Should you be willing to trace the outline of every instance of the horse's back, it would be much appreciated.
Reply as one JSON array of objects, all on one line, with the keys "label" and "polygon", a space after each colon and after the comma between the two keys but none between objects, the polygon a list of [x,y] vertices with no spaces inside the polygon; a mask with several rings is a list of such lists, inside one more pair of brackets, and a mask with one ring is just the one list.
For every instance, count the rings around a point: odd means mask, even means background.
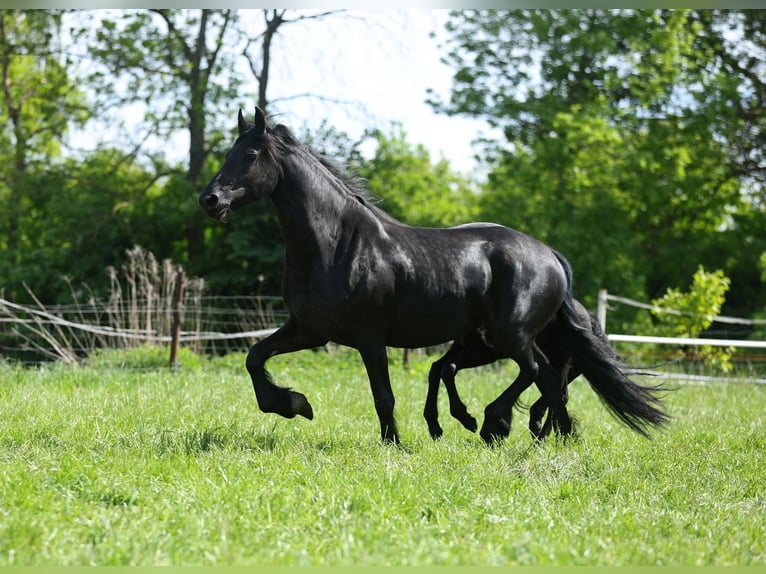
[{"label": "horse's back", "polygon": [[406,326],[417,316],[420,326],[427,325],[426,330],[443,332],[443,340],[452,339],[457,331],[475,328],[479,325],[505,325],[524,323],[534,331],[548,320],[560,306],[566,289],[566,276],[553,251],[540,241],[514,229],[491,223],[474,223],[448,228],[411,228],[406,226],[388,230],[389,240],[400,246],[392,260],[400,262],[394,271],[396,279],[395,323]]}]

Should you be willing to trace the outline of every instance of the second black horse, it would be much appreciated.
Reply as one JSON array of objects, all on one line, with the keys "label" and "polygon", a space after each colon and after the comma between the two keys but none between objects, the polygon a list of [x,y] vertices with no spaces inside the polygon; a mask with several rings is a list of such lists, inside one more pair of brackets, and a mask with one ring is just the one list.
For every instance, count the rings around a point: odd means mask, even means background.
[{"label": "second black horse", "polygon": [[[468,411],[457,391],[455,377],[458,371],[486,365],[501,359],[484,333],[477,331],[459,341],[455,341],[444,355],[432,363],[428,377],[428,391],[423,414],[433,440],[441,438],[443,431],[438,419],[438,394],[440,382],[443,381],[448,394],[450,414],[472,433],[477,430],[477,421]],[[624,407],[624,399],[630,384],[615,385],[615,381],[625,380],[630,368],[622,364],[622,360],[611,345],[597,318],[578,301],[574,300],[578,323],[584,329],[589,329],[601,347],[600,355],[609,360],[602,361],[599,368],[588,368],[590,375],[589,383],[610,411],[619,419],[635,431],[648,436],[645,419],[634,415],[632,409]],[[537,338],[537,343],[554,368],[545,374],[555,379],[548,384],[559,382],[562,401],[565,406],[568,400],[568,385],[584,372],[579,360],[569,353],[560,323],[554,319]],[[554,428],[554,421],[551,413],[543,422],[548,406],[546,397],[542,396],[530,407],[529,420],[529,430],[536,439],[544,439],[552,430],[565,435],[560,428]],[[540,388],[547,387],[539,383]],[[639,396],[638,405],[642,402]]]}]

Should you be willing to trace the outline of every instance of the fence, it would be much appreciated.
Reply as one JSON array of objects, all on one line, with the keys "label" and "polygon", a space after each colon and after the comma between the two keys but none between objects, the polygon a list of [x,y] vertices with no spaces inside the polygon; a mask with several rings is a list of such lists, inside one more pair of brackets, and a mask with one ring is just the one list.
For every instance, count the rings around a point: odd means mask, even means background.
[{"label": "fence", "polygon": [[[86,303],[52,306],[19,304],[0,298],[0,356],[13,357],[24,362],[36,362],[47,359],[57,359],[74,363],[98,348],[128,348],[144,344],[167,345],[169,350],[169,363],[173,365],[179,344],[198,352],[218,354],[245,350],[255,341],[273,332],[288,316],[281,298],[264,296],[236,297],[202,296],[202,286],[185,280],[183,272],[179,270],[161,291],[144,297],[137,296],[137,289],[124,295],[117,289],[108,300],[103,302],[91,297]],[[766,349],[766,341],[758,340],[706,337],[702,338],[667,337],[608,333],[608,340],[619,343],[637,343],[688,347],[701,346],[719,346],[746,349]],[[607,315],[610,303],[675,314],[680,313],[608,293],[603,289],[599,294],[597,316],[605,332]],[[766,324],[766,320],[718,316],[712,322],[750,327]],[[754,362],[766,362],[766,355],[750,354],[747,359]]]},{"label": "fence", "polygon": [[[746,373],[747,377],[758,382],[766,383],[764,379],[752,378],[758,374],[752,367],[766,362],[766,353],[755,352],[751,350],[766,349],[766,341],[754,339],[734,338],[723,336],[711,336],[721,332],[713,327],[706,337],[672,337],[662,336],[609,333],[607,329],[607,313],[610,308],[609,303],[674,315],[684,315],[680,311],[655,306],[628,298],[610,294],[604,289],[599,291],[596,315],[609,340],[615,343],[635,343],[647,345],[665,345],[685,349],[699,347],[722,347],[745,350],[745,352],[734,355],[733,361],[746,364],[750,372]],[[766,319],[749,319],[719,315],[712,318],[713,325],[737,325],[748,332],[760,325],[766,325]],[[670,353],[655,353],[655,357],[666,358],[678,355]],[[693,352],[688,354],[694,356]]]},{"label": "fence", "polygon": [[100,301],[93,299],[84,304],[51,306],[19,304],[0,298],[0,356],[12,357],[24,363],[34,363],[52,358],[73,364],[97,349],[129,348],[147,344],[168,346],[170,365],[174,364],[179,344],[198,352],[219,354],[246,349],[255,341],[271,333],[287,316],[281,298],[260,296],[246,297],[203,296],[193,290],[185,291],[180,282],[173,297],[134,298],[127,301]]}]

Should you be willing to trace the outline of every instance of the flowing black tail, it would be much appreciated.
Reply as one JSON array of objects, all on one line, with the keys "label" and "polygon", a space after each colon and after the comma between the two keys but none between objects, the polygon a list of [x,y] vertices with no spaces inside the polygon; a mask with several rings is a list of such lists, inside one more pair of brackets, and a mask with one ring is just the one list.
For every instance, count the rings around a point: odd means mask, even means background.
[{"label": "flowing black tail", "polygon": [[605,336],[601,337],[588,325],[581,325],[573,303],[571,266],[562,255],[557,255],[567,275],[568,283],[567,293],[557,317],[563,327],[565,344],[573,358],[575,367],[580,370],[611,413],[633,430],[649,438],[649,427],[661,427],[671,419],[663,410],[660,399],[654,394],[661,387],[649,387],[638,384],[631,380],[626,373],[627,368],[610,345]]}]

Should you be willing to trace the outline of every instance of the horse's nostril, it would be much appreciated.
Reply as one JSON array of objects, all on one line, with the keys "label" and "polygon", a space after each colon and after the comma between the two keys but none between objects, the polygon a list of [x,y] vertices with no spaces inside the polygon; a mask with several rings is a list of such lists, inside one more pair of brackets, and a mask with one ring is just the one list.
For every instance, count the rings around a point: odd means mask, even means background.
[{"label": "horse's nostril", "polygon": [[204,207],[209,208],[214,208],[218,205],[219,201],[219,197],[214,194],[208,194],[203,201]]}]

